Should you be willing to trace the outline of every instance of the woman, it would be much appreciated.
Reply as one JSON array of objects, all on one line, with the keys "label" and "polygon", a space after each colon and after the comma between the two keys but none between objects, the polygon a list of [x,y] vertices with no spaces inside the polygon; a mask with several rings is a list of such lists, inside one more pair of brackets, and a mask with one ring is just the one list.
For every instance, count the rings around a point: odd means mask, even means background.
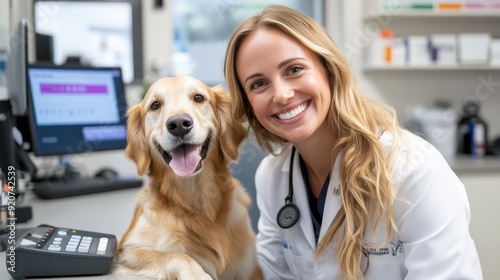
[{"label": "woman", "polygon": [[474,243],[469,234],[469,206],[464,187],[437,150],[427,142],[399,127],[393,110],[381,104],[369,100],[359,93],[347,61],[321,26],[310,18],[290,8],[271,5],[260,14],[250,17],[237,27],[229,42],[225,60],[225,74],[228,87],[234,101],[233,114],[235,118],[249,123],[261,148],[270,154],[261,163],[256,174],[257,202],[260,212],[258,242],[259,261],[267,279],[483,279]]}]

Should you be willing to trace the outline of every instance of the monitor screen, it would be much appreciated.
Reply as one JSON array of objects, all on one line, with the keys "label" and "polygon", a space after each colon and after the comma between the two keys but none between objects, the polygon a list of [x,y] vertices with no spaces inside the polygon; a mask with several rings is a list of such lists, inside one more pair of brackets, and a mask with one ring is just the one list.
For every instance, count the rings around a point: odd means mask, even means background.
[{"label": "monitor screen", "polygon": [[67,0],[63,1],[45,0],[33,0],[34,23],[35,33],[52,37],[53,63],[58,65],[67,64],[76,64],[103,67],[122,67],[124,83],[141,82],[143,77],[142,48],[142,9],[140,0]]},{"label": "monitor screen", "polygon": [[34,65],[28,65],[28,72],[29,92],[28,115],[32,148],[36,156],[72,154],[98,151],[122,149],[126,147],[126,103],[121,69],[117,67],[97,67]]}]

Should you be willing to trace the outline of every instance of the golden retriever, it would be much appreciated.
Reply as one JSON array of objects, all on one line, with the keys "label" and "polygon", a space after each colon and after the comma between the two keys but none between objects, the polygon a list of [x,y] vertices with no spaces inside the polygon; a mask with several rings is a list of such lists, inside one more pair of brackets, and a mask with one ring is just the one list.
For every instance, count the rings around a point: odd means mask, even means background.
[{"label": "golden retriever", "polygon": [[219,86],[211,88],[191,76],[178,76],[160,79],[151,86],[141,103],[129,108],[126,155],[136,163],[138,175],[148,174],[147,184],[139,191],[138,200],[130,226],[119,242],[114,269],[114,273],[132,273],[160,279],[262,279],[257,263],[254,232],[251,228],[247,211],[251,201],[243,187],[231,174],[229,163],[238,159],[240,145],[247,136],[247,132],[243,125],[233,120],[230,113],[231,109],[230,96]]}]

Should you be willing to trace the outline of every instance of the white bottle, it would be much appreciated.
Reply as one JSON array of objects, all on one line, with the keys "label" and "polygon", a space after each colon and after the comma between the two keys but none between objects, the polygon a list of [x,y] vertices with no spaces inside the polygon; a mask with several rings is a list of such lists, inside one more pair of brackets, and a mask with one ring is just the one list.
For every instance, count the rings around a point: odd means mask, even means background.
[{"label": "white bottle", "polygon": [[478,157],[482,157],[485,155],[486,151],[485,126],[481,123],[475,123],[472,130],[473,136],[472,140],[473,142],[472,147],[473,151],[472,155]]}]

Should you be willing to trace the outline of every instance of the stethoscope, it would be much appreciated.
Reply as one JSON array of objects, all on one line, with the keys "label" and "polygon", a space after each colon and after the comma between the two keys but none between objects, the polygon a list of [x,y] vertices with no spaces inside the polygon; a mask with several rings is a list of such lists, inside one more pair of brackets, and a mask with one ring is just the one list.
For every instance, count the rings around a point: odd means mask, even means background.
[{"label": "stethoscope", "polygon": [[[293,202],[293,169],[294,157],[296,149],[292,145],[291,158],[289,168],[289,187],[288,194],[285,198],[285,204],[279,211],[277,217],[277,222],[280,227],[284,229],[288,229],[296,224],[300,217],[300,213],[299,209]],[[378,139],[384,133],[383,129],[379,134]]]},{"label": "stethoscope", "polygon": [[285,198],[285,204],[279,211],[277,217],[277,222],[280,227],[284,229],[287,229],[295,225],[298,221],[300,217],[300,213],[299,209],[293,202],[293,167],[294,157],[296,149],[292,146],[291,158],[290,162],[289,173],[289,187],[288,194]]},{"label": "stethoscope", "polygon": [[[296,151],[295,147],[292,147],[291,157],[289,171],[289,187],[288,194],[285,198],[285,204],[279,211],[277,217],[277,222],[280,227],[284,229],[287,229],[295,225],[298,221],[300,217],[300,213],[299,209],[293,202],[293,166],[295,151]],[[363,248],[362,253],[361,261],[360,265],[362,269],[361,269],[363,276],[367,272],[369,265],[369,259],[368,254],[365,248]]]}]

